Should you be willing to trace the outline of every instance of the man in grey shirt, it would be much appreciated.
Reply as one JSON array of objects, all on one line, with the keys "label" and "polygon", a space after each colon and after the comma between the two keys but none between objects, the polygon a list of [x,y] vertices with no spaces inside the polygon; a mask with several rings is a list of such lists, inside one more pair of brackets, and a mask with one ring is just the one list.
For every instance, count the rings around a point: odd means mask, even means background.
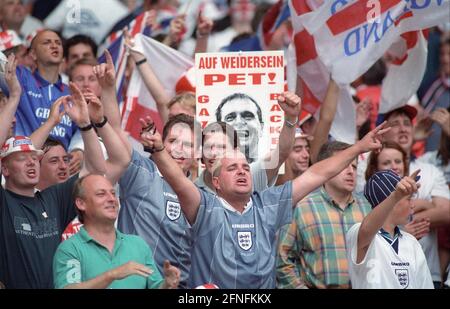
[{"label": "man in grey shirt", "polygon": [[[360,153],[381,148],[379,136],[388,130],[381,125],[369,133],[356,144],[332,157],[313,166],[300,176],[282,186],[270,188],[260,192],[252,192],[252,182],[249,164],[244,155],[236,150],[227,153],[214,164],[212,183],[218,195],[215,195],[197,188],[183,173],[179,168],[174,168],[174,162],[169,154],[164,150],[153,153],[153,159],[161,173],[177,194],[182,210],[192,227],[193,245],[191,257],[191,267],[188,286],[193,287],[207,283],[213,283],[222,288],[275,288],[275,263],[276,233],[280,227],[290,222],[292,215],[292,207],[307,194],[344,169]],[[159,150],[164,147],[159,134],[142,134],[143,144],[150,148]],[[301,105],[299,97],[291,103]]]}]

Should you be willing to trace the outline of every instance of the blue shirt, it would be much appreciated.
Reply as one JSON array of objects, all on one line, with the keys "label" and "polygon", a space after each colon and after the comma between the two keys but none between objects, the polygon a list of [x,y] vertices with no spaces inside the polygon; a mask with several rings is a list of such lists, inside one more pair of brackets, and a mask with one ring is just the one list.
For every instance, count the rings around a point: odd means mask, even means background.
[{"label": "blue shirt", "polygon": [[185,288],[190,266],[191,229],[181,210],[177,195],[160,174],[154,162],[133,150],[131,161],[127,170],[119,180],[120,190],[120,200],[121,206],[119,215],[118,228],[125,233],[138,235],[144,239],[153,251],[155,261],[160,272],[163,273],[163,266],[164,260],[168,260],[181,271],[180,286]]},{"label": "blue shirt", "polygon": [[292,217],[292,183],[290,181],[281,186],[273,187],[261,192],[254,192],[251,197],[251,201],[243,213],[237,212],[230,207],[225,207],[223,200],[217,196],[200,189],[201,201],[196,220],[192,227],[193,231],[192,265],[188,284],[191,288],[207,283],[215,283],[219,288],[232,289],[245,289],[275,288],[275,267],[276,235],[278,230],[284,225],[290,222]]},{"label": "blue shirt", "polygon": [[[22,92],[16,115],[15,135],[22,135],[29,136],[45,122],[48,118],[50,113],[50,109],[53,103],[60,97],[70,94],[68,86],[63,83],[60,76],[56,84],[51,84],[42,77],[36,69],[33,73],[25,67],[18,67],[16,71],[19,82],[22,87]],[[77,128],[76,124],[72,121],[68,115],[63,115],[61,122],[51,131],[50,136],[62,142],[67,150],[69,143]],[[3,91],[7,92],[6,85],[1,85]]]}]

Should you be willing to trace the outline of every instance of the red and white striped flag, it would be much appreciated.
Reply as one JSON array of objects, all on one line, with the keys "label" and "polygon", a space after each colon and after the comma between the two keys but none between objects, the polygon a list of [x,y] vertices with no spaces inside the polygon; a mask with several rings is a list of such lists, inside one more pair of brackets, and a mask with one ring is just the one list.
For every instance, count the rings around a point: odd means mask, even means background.
[{"label": "red and white striped flag", "polygon": [[412,95],[416,92],[424,73],[427,53],[426,42],[421,30],[447,22],[450,16],[450,0],[435,0],[417,1],[395,0],[358,0],[340,1],[324,1],[322,6],[316,10],[300,17],[302,25],[314,38],[318,55],[335,81],[341,84],[349,84],[363,74],[379,59],[387,52],[396,56],[396,60],[390,65],[388,73],[383,83],[380,113],[386,112],[405,104]]},{"label": "red and white striped flag", "polygon": [[413,31],[402,34],[400,38],[387,51],[394,59],[388,66],[388,72],[382,83],[381,97],[379,109],[379,114],[383,114],[402,106],[406,104],[419,87],[426,69],[427,59],[427,41],[426,36],[423,31]]},{"label": "red and white striped flag", "polygon": [[[175,87],[179,79],[188,69],[194,65],[194,60],[177,51],[169,47],[141,34],[137,34],[135,38],[135,45],[134,49],[144,54],[148,60],[153,70],[157,75],[165,90],[169,96],[175,96]],[[125,129],[135,141],[139,140],[140,128],[139,118],[143,118],[149,115],[154,119],[157,128],[161,133],[163,125],[158,112],[155,101],[147,89],[142,79],[138,70],[134,70],[129,85],[127,93],[127,98],[122,110],[122,125]],[[139,148],[138,144],[132,143]]]},{"label": "red and white striped flag", "polygon": [[[294,29],[294,42],[296,50],[296,56],[298,77],[298,81],[301,85],[303,92],[302,103],[302,108],[311,114],[315,114],[324,100],[330,79],[330,73],[318,56],[316,49],[316,40],[304,27],[302,23],[301,17],[320,7],[323,1],[319,0],[291,0],[289,4],[291,12],[291,16]],[[341,90],[336,113],[330,133],[337,140],[349,143],[354,143],[356,136],[356,114],[353,101],[350,92],[349,86],[341,86]]]}]

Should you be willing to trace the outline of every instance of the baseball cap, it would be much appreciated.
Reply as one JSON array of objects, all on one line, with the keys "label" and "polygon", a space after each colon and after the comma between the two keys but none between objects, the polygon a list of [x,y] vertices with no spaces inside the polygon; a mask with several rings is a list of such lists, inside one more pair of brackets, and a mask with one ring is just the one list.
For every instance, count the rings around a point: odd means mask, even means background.
[{"label": "baseball cap", "polygon": [[373,208],[381,203],[393,192],[394,192],[397,184],[401,179],[398,174],[391,170],[383,170],[377,172],[369,178],[364,188],[364,195]]},{"label": "baseball cap", "polygon": [[0,51],[4,51],[9,49],[20,45],[24,45],[24,43],[19,37],[17,33],[13,30],[8,30],[4,31],[0,31]]},{"label": "baseball cap", "polygon": [[416,108],[414,106],[410,105],[404,105],[404,106],[397,108],[384,114],[380,114],[378,117],[376,122],[377,124],[378,125],[385,121],[385,120],[389,118],[390,115],[396,112],[402,112],[406,114],[410,119],[412,121],[416,116],[418,112]]},{"label": "baseball cap", "polygon": [[0,159],[3,159],[13,153],[18,152],[31,152],[35,151],[38,156],[43,156],[44,152],[35,148],[30,138],[25,136],[16,136],[9,138],[2,147],[0,154]]}]

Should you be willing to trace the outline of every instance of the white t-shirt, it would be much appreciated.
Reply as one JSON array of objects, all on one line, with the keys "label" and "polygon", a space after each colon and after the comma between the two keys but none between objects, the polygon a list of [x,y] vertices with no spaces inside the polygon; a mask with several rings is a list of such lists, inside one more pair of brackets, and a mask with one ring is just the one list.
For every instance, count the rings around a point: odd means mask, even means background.
[{"label": "white t-shirt", "polygon": [[438,151],[430,151],[432,152],[427,152],[422,156],[417,159],[417,161],[431,164],[435,166],[443,172],[446,180],[447,184],[450,184],[450,163],[449,163],[445,166],[442,165],[442,161],[441,160],[438,156]]},{"label": "white t-shirt", "polygon": [[348,249],[347,254],[349,266],[349,271],[352,288],[357,289],[372,289],[376,288],[389,289],[432,289],[434,288],[430,272],[428,268],[424,254],[417,240],[411,235],[403,231],[398,241],[398,255],[389,243],[379,233],[375,236],[370,245],[363,260],[359,264],[356,263],[357,251],[357,239],[361,223],[358,223],[350,228],[346,235],[346,241]]},{"label": "white t-shirt", "polygon": [[[449,199],[449,189],[443,174],[437,167],[428,163],[421,162],[416,160],[410,163],[410,173],[411,173],[418,169],[421,169],[420,175],[421,175],[420,183],[421,185],[418,191],[417,198],[431,201],[433,197],[441,197]],[[432,275],[433,281],[441,282],[440,264],[438,250],[437,231],[432,228],[428,234],[419,240],[426,257],[428,265]]]}]

